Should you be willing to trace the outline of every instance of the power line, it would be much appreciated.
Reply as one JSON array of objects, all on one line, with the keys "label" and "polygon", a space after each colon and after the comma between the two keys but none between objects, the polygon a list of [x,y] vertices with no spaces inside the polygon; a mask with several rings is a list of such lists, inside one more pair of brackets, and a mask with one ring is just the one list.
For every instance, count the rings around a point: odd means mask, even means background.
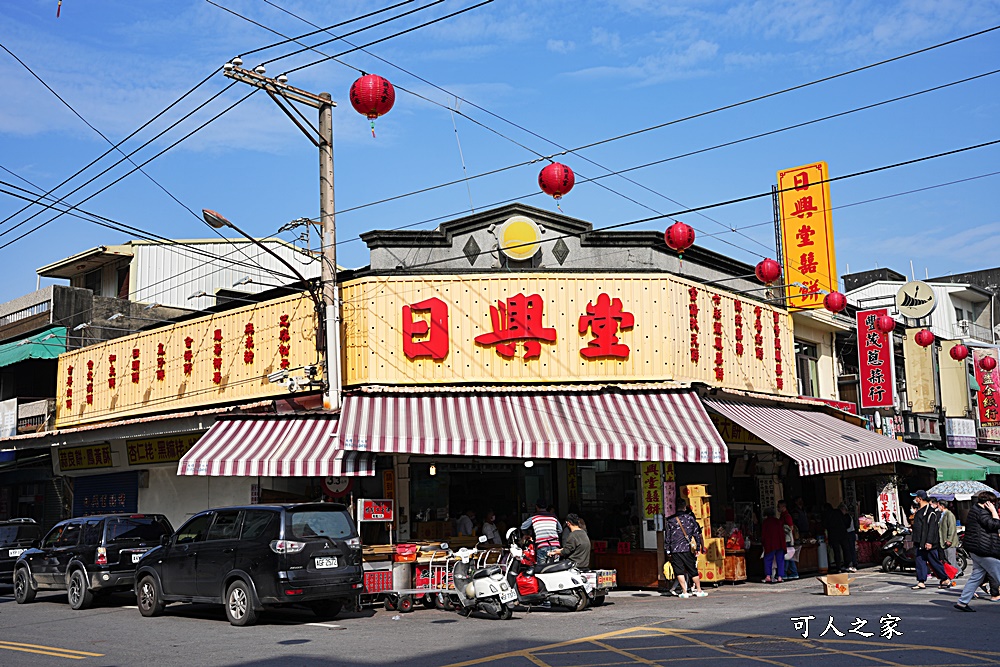
[{"label": "power line", "polygon": [[[64,98],[60,95],[29,66],[20,58],[0,42],[0,47],[12,57],[77,117],[111,146],[112,150],[116,150],[145,177],[171,198],[175,202],[186,210],[197,220],[201,220],[200,216],[148,173],[118,146],[84,117]],[[257,262],[253,261],[248,255],[236,246],[235,246],[248,261],[260,266]],[[217,229],[210,227],[215,234],[225,240],[225,236]],[[261,266],[262,270],[266,270]]]},{"label": "power line", "polygon": [[813,86],[924,53],[992,32],[1000,29],[1000,24],[993,27],[866,65],[782,89],[686,116],[616,136],[589,143],[538,159],[518,163],[475,174],[465,179],[454,180],[337,211],[339,215],[411,196],[462,183],[468,180],[493,175],[553,158],[564,153],[573,153],[685,122],[715,114]]}]

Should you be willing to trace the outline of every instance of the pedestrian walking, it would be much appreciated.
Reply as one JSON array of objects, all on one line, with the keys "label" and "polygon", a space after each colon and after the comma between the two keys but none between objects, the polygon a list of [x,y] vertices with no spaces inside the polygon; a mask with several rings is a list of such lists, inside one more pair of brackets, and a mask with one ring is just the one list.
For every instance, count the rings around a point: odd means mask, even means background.
[{"label": "pedestrian walking", "polygon": [[[679,597],[684,598],[708,596],[701,588],[700,576],[697,569],[697,555],[704,552],[704,543],[702,537],[702,529],[694,515],[689,511],[687,501],[681,499],[676,502],[676,513],[664,521],[664,542],[665,550],[669,555],[669,561],[681,590]],[[694,584],[694,592],[688,592],[688,579]]]},{"label": "pedestrian walking", "polygon": [[957,521],[955,516],[948,507],[947,502],[935,498],[931,498],[931,505],[937,507],[939,514],[939,538],[946,562],[957,568],[957,548],[958,542]]},{"label": "pedestrian walking", "polygon": [[793,554],[790,558],[788,554],[789,548],[794,555],[796,539],[795,537],[796,529],[794,520],[786,505],[785,501],[779,500],[777,503],[778,517],[782,524],[785,534],[786,553],[785,570],[785,580],[794,580],[799,578],[796,561]]},{"label": "pedestrian walking", "polygon": [[916,548],[915,559],[917,582],[912,588],[915,590],[924,589],[929,572],[934,574],[940,581],[940,587],[945,588],[950,587],[951,583],[944,571],[938,556],[938,550],[940,546],[939,513],[931,507],[926,491],[919,490],[913,494],[917,507],[913,519],[912,537]]},{"label": "pedestrian walking", "polygon": [[976,611],[968,605],[974,594],[987,577],[1000,581],[1000,518],[996,510],[997,496],[991,492],[985,491],[978,494],[972,507],[967,514],[965,523],[964,546],[973,561],[973,571],[963,589],[958,602],[954,606],[958,611],[969,612]]},{"label": "pedestrian walking", "polygon": [[784,526],[776,516],[775,508],[768,507],[763,510],[764,517],[761,528],[764,557],[765,583],[772,583],[772,565],[776,565],[776,583],[783,582],[785,571],[785,553],[786,547]]}]

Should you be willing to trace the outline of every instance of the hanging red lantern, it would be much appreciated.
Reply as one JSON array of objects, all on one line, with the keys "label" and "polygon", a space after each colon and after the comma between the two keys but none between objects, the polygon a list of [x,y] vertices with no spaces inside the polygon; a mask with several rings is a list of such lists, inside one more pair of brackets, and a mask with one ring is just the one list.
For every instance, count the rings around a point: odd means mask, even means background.
[{"label": "hanging red lantern", "polygon": [[357,79],[350,88],[349,97],[353,108],[359,113],[367,117],[371,122],[372,133],[374,138],[374,120],[380,116],[384,115],[392,109],[395,99],[395,93],[392,84],[386,79],[378,75],[366,74]]},{"label": "hanging red lantern", "polygon": [[845,295],[837,291],[832,291],[824,297],[824,307],[831,312],[836,313],[842,312],[847,306],[847,300]]},{"label": "hanging red lantern", "polygon": [[988,373],[994,370],[997,366],[997,359],[991,356],[984,356],[980,358],[979,363],[980,369]]},{"label": "hanging red lantern", "polygon": [[558,200],[573,188],[575,181],[574,173],[570,167],[557,162],[548,165],[541,170],[538,177],[538,184],[541,190],[555,199]]},{"label": "hanging red lantern", "polygon": [[966,345],[958,344],[951,348],[949,353],[952,358],[957,361],[963,361],[968,357],[969,351]]},{"label": "hanging red lantern", "polygon": [[879,332],[888,334],[894,331],[897,322],[889,315],[881,315],[876,318],[875,323],[875,327]]},{"label": "hanging red lantern", "polygon": [[755,275],[760,281],[766,285],[770,285],[780,278],[781,274],[781,265],[776,261],[770,258],[765,258],[755,266]]},{"label": "hanging red lantern", "polygon": [[664,236],[665,242],[668,247],[680,254],[682,254],[695,243],[695,232],[693,228],[683,222],[677,221],[666,229]]},{"label": "hanging red lantern", "polygon": [[927,347],[935,342],[935,335],[927,329],[923,329],[914,334],[914,341],[922,347]]}]

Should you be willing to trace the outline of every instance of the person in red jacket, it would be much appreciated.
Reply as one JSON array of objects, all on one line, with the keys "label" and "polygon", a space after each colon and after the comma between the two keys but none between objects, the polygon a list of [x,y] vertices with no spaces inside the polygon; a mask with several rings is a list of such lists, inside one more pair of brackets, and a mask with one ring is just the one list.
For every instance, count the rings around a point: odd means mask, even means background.
[{"label": "person in red jacket", "polygon": [[776,581],[779,583],[783,582],[785,571],[785,551],[786,547],[784,525],[776,516],[776,511],[772,506],[763,510],[764,517],[761,528],[764,557],[765,583],[772,583],[772,565],[776,562]]}]

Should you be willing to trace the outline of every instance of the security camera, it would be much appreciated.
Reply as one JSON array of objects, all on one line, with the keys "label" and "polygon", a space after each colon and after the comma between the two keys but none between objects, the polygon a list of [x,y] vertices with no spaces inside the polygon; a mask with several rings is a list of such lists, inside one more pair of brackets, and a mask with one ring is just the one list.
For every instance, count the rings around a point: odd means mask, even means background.
[{"label": "security camera", "polygon": [[287,84],[288,80],[288,77],[284,74],[280,74],[276,79],[277,83],[282,84],[282,85]]},{"label": "security camera", "polygon": [[306,376],[311,378],[315,376],[317,372],[317,369],[315,365],[307,365],[303,367],[303,371]]},{"label": "security camera", "polygon": [[267,378],[269,383],[278,384],[284,382],[288,374],[286,370],[281,370],[268,374]]},{"label": "security camera", "polygon": [[300,387],[299,384],[298,379],[294,377],[290,377],[286,382],[286,388],[290,393],[294,393],[298,391]]},{"label": "security camera", "polygon": [[241,67],[243,63],[242,59],[238,57],[235,57],[231,62],[233,66],[237,67]]},{"label": "security camera", "polygon": [[266,73],[266,69],[264,65],[259,65],[253,69],[258,74],[263,76]]}]

